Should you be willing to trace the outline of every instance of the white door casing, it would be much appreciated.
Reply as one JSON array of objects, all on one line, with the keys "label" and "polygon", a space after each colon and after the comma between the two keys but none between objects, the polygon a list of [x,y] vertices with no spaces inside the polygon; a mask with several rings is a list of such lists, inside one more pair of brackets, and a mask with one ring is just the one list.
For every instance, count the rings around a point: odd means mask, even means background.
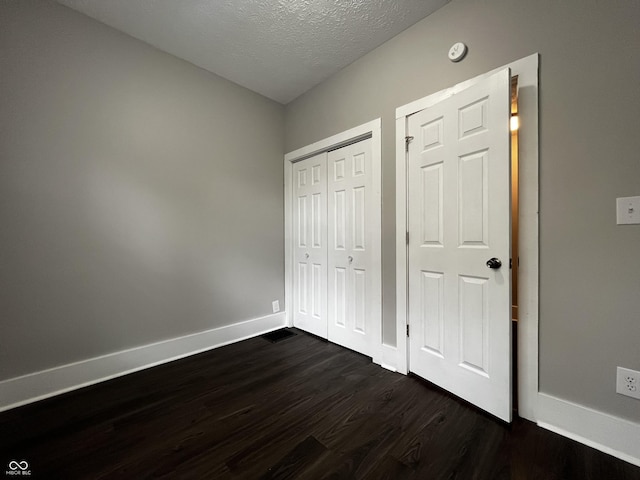
[{"label": "white door casing", "polygon": [[[410,349],[410,370],[506,421],[511,421],[511,351],[510,200],[510,71],[505,69],[428,108],[408,117],[408,135],[414,137],[408,148],[408,227],[409,231],[408,262]],[[494,257],[502,261],[502,268],[490,269],[485,262]]]},{"label": "white door casing", "polygon": [[294,201],[293,205],[294,261],[293,324],[297,327],[327,339],[327,239],[326,152],[293,164]]},{"label": "white door casing", "polygon": [[329,325],[328,330],[328,337],[330,341],[370,356],[372,351],[372,340],[373,272],[376,268],[372,246],[374,235],[372,213],[375,207],[372,203],[372,159],[371,138],[328,152],[328,166],[328,289],[329,293],[328,310]]},{"label": "white door casing", "polygon": [[405,137],[407,133],[407,119],[413,114],[431,106],[506,68],[510,68],[512,75],[518,77],[519,155],[519,243],[518,300],[517,360],[518,416],[534,422],[540,419],[538,383],[539,269],[539,106],[539,54],[535,53],[528,56],[440,91],[396,108],[396,291],[396,327],[397,349],[394,357],[388,356],[399,372],[407,374],[409,367],[409,343],[405,333],[408,317],[408,246],[406,242],[407,222],[407,158],[405,150]]}]

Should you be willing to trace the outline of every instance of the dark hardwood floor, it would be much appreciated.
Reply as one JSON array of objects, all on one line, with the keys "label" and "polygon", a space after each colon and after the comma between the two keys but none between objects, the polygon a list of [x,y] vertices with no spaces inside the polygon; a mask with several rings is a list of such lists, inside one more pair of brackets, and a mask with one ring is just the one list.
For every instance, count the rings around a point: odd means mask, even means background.
[{"label": "dark hardwood floor", "polygon": [[518,419],[508,427],[419,379],[386,371],[363,356],[302,333],[275,344],[259,337],[126,376],[0,414],[1,476],[11,460],[27,460],[34,478],[59,479],[134,479],[145,478],[188,479],[531,479],[640,479],[639,468]]}]

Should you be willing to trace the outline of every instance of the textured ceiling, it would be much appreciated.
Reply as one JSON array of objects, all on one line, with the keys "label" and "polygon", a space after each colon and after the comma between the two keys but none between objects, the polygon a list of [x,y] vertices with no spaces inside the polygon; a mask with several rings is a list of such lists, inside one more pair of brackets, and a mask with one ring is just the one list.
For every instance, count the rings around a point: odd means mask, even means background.
[{"label": "textured ceiling", "polygon": [[61,3],[154,46],[281,103],[287,103],[360,57],[446,4],[450,0],[57,0]]}]

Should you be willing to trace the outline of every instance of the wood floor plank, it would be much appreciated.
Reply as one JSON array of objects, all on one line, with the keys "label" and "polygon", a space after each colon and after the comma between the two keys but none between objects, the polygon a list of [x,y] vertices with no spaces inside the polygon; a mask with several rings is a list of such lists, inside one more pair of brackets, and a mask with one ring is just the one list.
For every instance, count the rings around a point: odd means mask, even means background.
[{"label": "wood floor plank", "polygon": [[639,468],[516,418],[511,426],[500,422],[422,380],[393,373],[374,365],[369,358],[301,332],[276,344],[257,337],[8,411],[0,414],[0,460],[24,459],[30,463],[34,479],[128,479],[137,478],[238,480],[271,479],[315,480],[320,479],[440,479],[640,480]]},{"label": "wood floor plank", "polygon": [[412,480],[417,478],[414,470],[391,456],[385,455],[376,466],[375,468],[362,478],[366,480]]},{"label": "wood floor plank", "polygon": [[303,441],[299,443],[279,461],[273,466],[268,469],[266,473],[261,476],[259,480],[279,480],[294,479],[298,478],[301,473],[315,463],[328,449],[312,436],[307,436]]}]

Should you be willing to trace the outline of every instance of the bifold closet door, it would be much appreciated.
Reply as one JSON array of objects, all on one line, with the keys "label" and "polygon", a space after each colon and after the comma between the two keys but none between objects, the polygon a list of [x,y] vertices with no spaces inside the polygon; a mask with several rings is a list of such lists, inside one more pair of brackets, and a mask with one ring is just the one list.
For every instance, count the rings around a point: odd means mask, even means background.
[{"label": "bifold closet door", "polygon": [[328,206],[328,319],[328,337],[330,341],[370,356],[372,349],[372,272],[373,268],[371,216],[373,211],[372,198],[372,139],[367,139],[329,152],[327,160]]},{"label": "bifold closet door", "polygon": [[318,155],[298,162],[293,165],[294,198],[293,213],[294,241],[293,240],[294,255],[293,322],[296,327],[327,339],[327,183],[326,174],[327,170],[326,153]]}]

